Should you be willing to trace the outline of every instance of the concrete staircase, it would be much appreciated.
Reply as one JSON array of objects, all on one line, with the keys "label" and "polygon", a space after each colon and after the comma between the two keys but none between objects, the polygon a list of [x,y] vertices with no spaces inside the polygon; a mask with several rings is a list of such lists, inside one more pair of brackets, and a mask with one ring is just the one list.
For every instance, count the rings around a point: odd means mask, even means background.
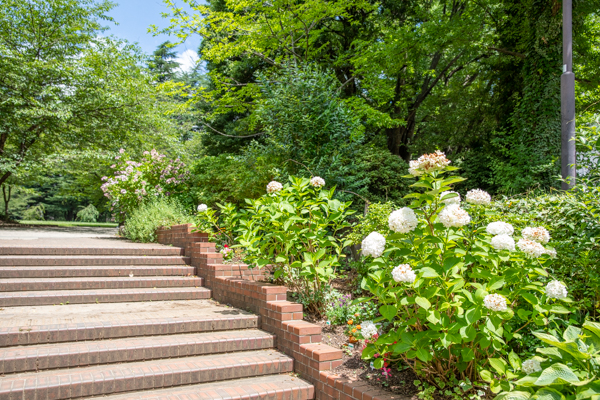
[{"label": "concrete staircase", "polygon": [[[275,350],[276,336],[258,329],[259,316],[210,301],[211,291],[203,286],[203,279],[197,276],[179,247],[124,244],[116,246],[88,247],[0,247],[0,400],[41,400],[101,397],[108,400],[140,399],[242,399],[307,400],[314,397],[313,386],[292,375],[293,359]],[[215,254],[214,245],[208,243],[203,245],[208,256]]]}]

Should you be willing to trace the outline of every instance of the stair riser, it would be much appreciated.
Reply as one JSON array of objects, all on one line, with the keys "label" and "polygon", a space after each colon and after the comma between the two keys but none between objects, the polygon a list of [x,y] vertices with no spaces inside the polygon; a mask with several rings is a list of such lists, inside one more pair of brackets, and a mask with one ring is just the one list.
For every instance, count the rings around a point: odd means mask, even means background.
[{"label": "stair riser", "polygon": [[13,382],[0,383],[0,400],[21,400],[25,399],[46,400],[55,399],[55,400],[76,398],[90,396],[98,396],[137,390],[149,390],[186,385],[273,374],[293,372],[293,361],[289,359],[284,359],[280,361],[258,362],[248,365],[199,365],[182,363],[178,369],[165,370],[150,364],[144,367],[131,368],[127,375],[109,376],[102,374],[84,373],[71,376],[67,375],[68,379],[62,380],[60,376],[53,377],[40,382],[33,380],[24,382],[20,385],[15,385],[11,388],[6,387]]},{"label": "stair riser", "polygon": [[46,282],[42,280],[25,282],[3,282],[0,286],[0,292],[35,291],[68,290],[120,289],[139,288],[149,288],[186,287],[199,287],[203,286],[203,278],[193,277],[195,278],[163,279],[139,280],[133,280],[136,278],[126,278],[116,281],[88,281],[77,279],[67,281],[55,282]]},{"label": "stair riser", "polygon": [[67,292],[59,293],[48,292],[47,296],[29,296],[25,297],[13,296],[8,297],[5,293],[0,298],[0,307],[31,306],[43,305],[74,304],[107,303],[130,302],[155,301],[207,299],[211,297],[210,291],[206,291],[172,292],[164,292],[158,291],[150,293],[132,294],[128,293],[102,294],[100,295],[92,293],[86,294],[71,294]]},{"label": "stair riser", "polygon": [[133,337],[207,332],[216,331],[257,328],[259,324],[259,316],[247,316],[242,318],[202,319],[195,319],[191,317],[185,321],[177,321],[169,319],[163,319],[144,321],[130,321],[126,323],[85,323],[64,325],[32,326],[9,330],[4,330],[0,326],[0,347],[20,346],[69,342],[87,341]]},{"label": "stair riser", "polygon": [[60,354],[43,354],[30,354],[22,354],[28,352],[28,348],[21,348],[15,351],[0,353],[0,374],[5,374],[63,368],[80,367],[93,365],[163,359],[242,351],[266,349],[275,347],[274,336],[242,338],[222,339],[214,342],[206,341],[199,341],[191,343],[170,345],[158,343],[154,346],[149,343],[137,343],[129,347],[124,346],[118,349],[102,349],[101,341],[88,344],[83,343],[63,348]]},{"label": "stair riser", "polygon": [[5,278],[50,278],[73,277],[122,277],[127,276],[132,273],[136,276],[186,276],[195,274],[195,267],[183,266],[173,267],[157,267],[149,266],[144,268],[137,266],[133,267],[123,266],[108,266],[104,268],[98,267],[94,268],[54,267],[37,268],[35,267],[0,267],[0,279]]},{"label": "stair riser", "polygon": [[38,248],[16,247],[0,247],[0,256],[17,256],[28,255],[39,256],[43,255],[56,256],[80,256],[85,255],[98,256],[102,255],[111,256],[115,256],[119,255],[126,256],[184,256],[184,249],[176,247],[170,248],[81,248]]},{"label": "stair riser", "polygon": [[0,259],[0,266],[80,266],[84,267],[89,266],[105,266],[116,265],[120,266],[137,265],[164,265],[168,266],[175,265],[190,265],[190,257],[141,257],[119,258],[97,257],[65,258],[54,258],[50,256],[48,257],[30,258],[26,257],[20,258],[5,257]]}]

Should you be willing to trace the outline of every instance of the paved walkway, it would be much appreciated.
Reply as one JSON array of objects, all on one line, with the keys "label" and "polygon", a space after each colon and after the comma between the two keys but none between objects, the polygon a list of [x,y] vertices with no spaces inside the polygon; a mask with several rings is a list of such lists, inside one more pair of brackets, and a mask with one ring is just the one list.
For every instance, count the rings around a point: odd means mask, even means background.
[{"label": "paved walkway", "polygon": [[7,227],[0,225],[0,241],[7,240],[22,240],[45,239],[59,239],[82,238],[116,238],[117,232],[117,228],[92,227],[68,227],[46,226],[26,227],[28,226],[11,226]]}]

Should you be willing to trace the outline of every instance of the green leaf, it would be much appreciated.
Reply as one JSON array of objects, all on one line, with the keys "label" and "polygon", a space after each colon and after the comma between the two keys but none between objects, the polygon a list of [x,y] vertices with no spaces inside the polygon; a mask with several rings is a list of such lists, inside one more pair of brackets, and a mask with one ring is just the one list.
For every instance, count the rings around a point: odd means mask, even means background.
[{"label": "green leaf", "polygon": [[535,385],[540,386],[546,386],[554,384],[578,383],[580,380],[573,372],[569,367],[561,363],[556,363],[542,371],[539,378],[536,380]]},{"label": "green leaf", "polygon": [[397,309],[395,306],[391,305],[384,305],[379,308],[379,311],[383,317],[384,317],[389,321],[391,322],[396,315],[397,313]]},{"label": "green leaf", "polygon": [[483,381],[487,382],[491,382],[493,378],[493,376],[491,372],[487,370],[481,370],[480,373],[480,375]]},{"label": "green leaf", "polygon": [[392,348],[394,353],[397,354],[402,354],[406,352],[411,349],[412,345],[409,343],[403,342],[395,344]]},{"label": "green leaf", "polygon": [[587,385],[587,387],[579,389],[582,390],[578,392],[576,396],[576,400],[581,400],[593,398],[593,396],[597,396],[600,395],[600,380],[596,380]]},{"label": "green leaf", "polygon": [[384,363],[384,361],[382,357],[379,357],[373,361],[373,367],[376,369],[380,369],[383,367]]},{"label": "green leaf", "polygon": [[552,388],[543,388],[539,390],[534,394],[534,398],[537,400],[565,400],[565,397],[559,392]]},{"label": "green leaf", "polygon": [[509,393],[503,393],[495,397],[494,400],[527,400],[531,398],[531,394],[529,392],[517,391],[512,391]]},{"label": "green leaf", "polygon": [[556,347],[568,353],[574,357],[580,360],[586,360],[591,357],[589,354],[581,352],[577,344],[573,342],[561,342],[553,336],[545,333],[539,332],[533,332],[533,335],[541,340],[546,343]]},{"label": "green leaf", "polygon": [[510,364],[514,371],[515,370],[516,371],[521,369],[521,360],[517,354],[513,351],[511,351],[508,356],[508,359]]},{"label": "green leaf", "polygon": [[425,309],[429,309],[431,306],[431,304],[426,298],[422,297],[416,297],[415,299],[415,303]]},{"label": "green leaf", "polygon": [[461,349],[462,361],[468,362],[474,359],[474,353],[473,349],[469,347],[470,348],[463,348]]},{"label": "green leaf", "polygon": [[433,268],[429,267],[424,267],[420,269],[419,268],[418,273],[420,273],[423,278],[434,278],[439,277],[439,275]]},{"label": "green leaf", "polygon": [[423,348],[421,348],[416,351],[417,358],[418,357],[421,361],[426,362],[427,362],[432,359],[432,357],[428,350]]},{"label": "green leaf", "polygon": [[490,365],[500,374],[503,375],[506,373],[506,369],[507,365],[505,361],[499,358],[490,358],[489,361]]}]

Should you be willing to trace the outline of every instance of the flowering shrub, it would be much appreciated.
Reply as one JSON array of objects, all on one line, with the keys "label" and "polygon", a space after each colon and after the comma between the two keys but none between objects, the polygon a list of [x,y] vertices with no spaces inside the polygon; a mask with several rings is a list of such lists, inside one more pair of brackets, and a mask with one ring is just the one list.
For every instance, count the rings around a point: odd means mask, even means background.
[{"label": "flowering shrub", "polygon": [[[339,325],[346,324],[350,321],[362,321],[375,318],[377,311],[377,307],[372,303],[353,304],[350,294],[343,294],[333,288],[324,296],[325,310],[324,315],[332,325]],[[357,329],[355,324],[349,324],[352,328],[350,329]],[[360,324],[358,328],[360,331]]]},{"label": "flowering shrub", "polygon": [[561,339],[555,335],[539,332],[533,333],[537,338],[549,346],[536,349],[538,355],[523,361],[514,353],[509,354],[508,361],[498,358],[490,359],[491,371],[486,370],[482,371],[482,375],[496,391],[503,390],[494,400],[524,399],[563,399],[567,400],[578,399],[600,399],[600,324],[589,321],[583,324],[583,329],[570,325],[564,332]]},{"label": "flowering shrub", "polygon": [[340,232],[349,226],[345,219],[354,212],[349,209],[350,203],[343,203],[333,198],[334,190],[323,190],[320,185],[311,184],[311,180],[297,177],[290,177],[290,182],[286,185],[273,181],[267,187],[267,194],[255,200],[247,200],[249,205],[239,216],[239,246],[246,250],[246,263],[260,267],[272,265],[275,279],[281,279],[289,287],[299,295],[299,300],[305,304],[308,312],[320,313],[323,309],[322,305],[324,292],[331,280],[336,276],[335,271],[344,255],[341,251],[351,243],[341,236]]},{"label": "flowering shrub", "polygon": [[[570,313],[563,303],[569,301],[551,284],[545,289],[548,273],[543,265],[553,262],[551,257],[539,241],[545,242],[545,235],[530,235],[530,229],[523,232],[528,237],[519,239],[519,251],[515,250],[512,225],[500,222],[487,223],[494,213],[489,209],[490,195],[480,190],[472,190],[466,195],[467,205],[461,204],[457,193],[451,191],[451,185],[464,180],[457,176],[447,176],[448,172],[455,170],[441,152],[421,157],[411,165],[411,175],[420,177],[412,186],[422,191],[406,196],[412,200],[410,206],[390,214],[387,231],[370,233],[362,242],[362,251],[369,273],[362,283],[362,287],[374,296],[363,301],[379,300],[381,317],[372,323],[362,322],[362,338],[368,341],[362,357],[373,360],[375,368],[382,368],[386,362],[403,361],[428,382],[440,388],[459,381],[480,382],[479,372],[485,367],[489,359],[506,353],[507,341],[520,336],[520,331],[529,325],[545,327],[552,321],[555,313]],[[384,321],[391,329],[382,329]],[[506,324],[514,317],[517,323]],[[473,386],[462,386],[469,391]],[[385,355],[375,358],[375,354]]]},{"label": "flowering shrub", "polygon": [[160,154],[155,150],[143,152],[142,158],[140,162],[129,160],[125,161],[127,155],[123,148],[115,158],[117,161],[111,167],[115,172],[115,177],[103,176],[104,183],[101,188],[111,204],[110,210],[117,221],[123,222],[131,212],[148,199],[160,196],[172,196],[184,191],[184,183],[189,177],[189,171],[185,171],[185,164],[178,158],[174,160],[168,160],[165,155]]},{"label": "flowering shrub", "polygon": [[150,199],[144,206],[133,210],[129,215],[124,227],[125,236],[129,239],[138,242],[157,242],[156,231],[157,229],[164,226],[168,227],[172,225],[187,223],[191,222],[192,218],[180,204],[174,198],[160,197]]}]

